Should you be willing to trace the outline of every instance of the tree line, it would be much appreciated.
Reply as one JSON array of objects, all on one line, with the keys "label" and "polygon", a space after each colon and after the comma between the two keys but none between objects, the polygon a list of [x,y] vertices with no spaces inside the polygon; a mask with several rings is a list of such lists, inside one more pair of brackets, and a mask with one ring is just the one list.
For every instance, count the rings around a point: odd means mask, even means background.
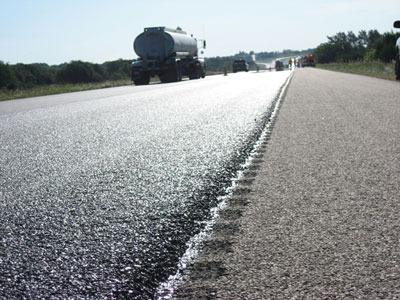
[{"label": "tree line", "polygon": [[368,61],[379,60],[385,62],[390,62],[396,58],[396,51],[395,46],[397,38],[400,36],[400,33],[388,32],[382,34],[375,30],[362,30],[357,34],[351,31],[347,32],[349,33],[340,32],[332,36],[327,36],[328,42],[320,44],[314,51],[314,55],[318,63],[344,62],[357,61]]},{"label": "tree line", "polygon": [[110,80],[114,80],[129,79],[131,70],[131,60],[127,60],[119,59],[120,60],[106,62],[102,64],[97,64],[79,61],[73,61],[59,65],[50,66],[42,63],[26,64],[19,63],[12,65],[0,61],[0,89],[7,89],[12,90],[29,88],[40,85],[58,84],[73,83],[71,84],[81,83],[100,82]]}]

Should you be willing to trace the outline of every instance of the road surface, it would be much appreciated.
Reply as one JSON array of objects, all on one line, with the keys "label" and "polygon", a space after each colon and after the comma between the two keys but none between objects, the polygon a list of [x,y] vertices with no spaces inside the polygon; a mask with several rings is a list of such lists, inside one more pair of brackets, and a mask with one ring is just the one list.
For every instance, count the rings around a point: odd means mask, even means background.
[{"label": "road surface", "polygon": [[157,288],[178,270],[178,262],[187,249],[189,241],[204,228],[211,215],[210,209],[216,206],[252,149],[267,120],[269,109],[291,72],[249,72],[169,84],[158,84],[137,87],[133,86],[19,100],[0,102],[0,299],[152,299]]}]

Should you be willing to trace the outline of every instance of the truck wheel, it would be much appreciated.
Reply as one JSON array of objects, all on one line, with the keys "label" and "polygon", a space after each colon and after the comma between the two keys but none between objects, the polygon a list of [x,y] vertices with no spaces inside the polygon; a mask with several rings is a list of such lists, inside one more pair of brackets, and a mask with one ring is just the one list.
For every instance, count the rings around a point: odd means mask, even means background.
[{"label": "truck wheel", "polygon": [[136,80],[134,80],[135,85],[148,85],[150,81],[150,75],[148,74],[142,74],[141,78]]},{"label": "truck wheel", "polygon": [[199,79],[202,75],[202,70],[201,65],[197,64],[193,66],[192,65],[190,72],[189,76],[188,74],[189,79]]},{"label": "truck wheel", "polygon": [[400,57],[399,59],[400,53],[398,53],[396,57],[396,63],[395,68],[396,80],[400,80]]}]

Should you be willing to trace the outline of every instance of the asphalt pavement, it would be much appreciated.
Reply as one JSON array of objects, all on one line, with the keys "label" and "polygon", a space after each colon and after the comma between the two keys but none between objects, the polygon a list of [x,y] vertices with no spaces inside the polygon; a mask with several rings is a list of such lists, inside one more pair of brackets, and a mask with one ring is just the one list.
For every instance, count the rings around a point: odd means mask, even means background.
[{"label": "asphalt pavement", "polygon": [[214,227],[214,233],[205,241],[200,255],[189,268],[188,276],[175,293],[176,299],[400,299],[400,108],[400,83],[360,76],[308,68],[296,70],[276,118],[271,125],[234,193]]},{"label": "asphalt pavement", "polygon": [[290,72],[242,72],[235,74],[210,76],[200,80],[187,80],[177,83],[130,86],[0,102],[0,299],[14,300],[27,299],[85,299],[89,300],[154,299],[157,288],[178,272],[178,263],[192,237],[202,230],[212,208],[217,205],[218,198],[231,184],[231,179],[248,156],[263,130],[269,109],[281,87],[289,76]]}]

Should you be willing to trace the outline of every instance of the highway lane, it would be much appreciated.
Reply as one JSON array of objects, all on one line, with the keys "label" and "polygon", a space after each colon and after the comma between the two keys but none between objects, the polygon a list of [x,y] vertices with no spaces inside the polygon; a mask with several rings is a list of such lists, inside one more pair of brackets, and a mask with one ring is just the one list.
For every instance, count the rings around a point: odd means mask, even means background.
[{"label": "highway lane", "polygon": [[290,72],[251,72],[209,77],[203,80],[136,87],[132,86],[4,102],[0,104],[0,298],[15,299],[27,298],[66,299],[111,299],[116,298],[151,299],[158,285],[177,271],[177,263],[187,247],[186,242],[204,227],[204,223],[210,216],[210,208],[215,206],[251,150],[264,124],[267,113],[280,88],[289,76]]},{"label": "highway lane", "polygon": [[400,121],[400,86],[398,82],[312,68],[296,69],[281,105],[276,119],[272,121],[272,132],[266,135],[255,155],[258,159],[252,163],[238,188],[239,193],[230,198],[224,212],[232,212],[219,219],[212,234],[204,244],[203,251],[188,272],[191,276],[173,295],[179,299],[400,299],[400,184]]}]

